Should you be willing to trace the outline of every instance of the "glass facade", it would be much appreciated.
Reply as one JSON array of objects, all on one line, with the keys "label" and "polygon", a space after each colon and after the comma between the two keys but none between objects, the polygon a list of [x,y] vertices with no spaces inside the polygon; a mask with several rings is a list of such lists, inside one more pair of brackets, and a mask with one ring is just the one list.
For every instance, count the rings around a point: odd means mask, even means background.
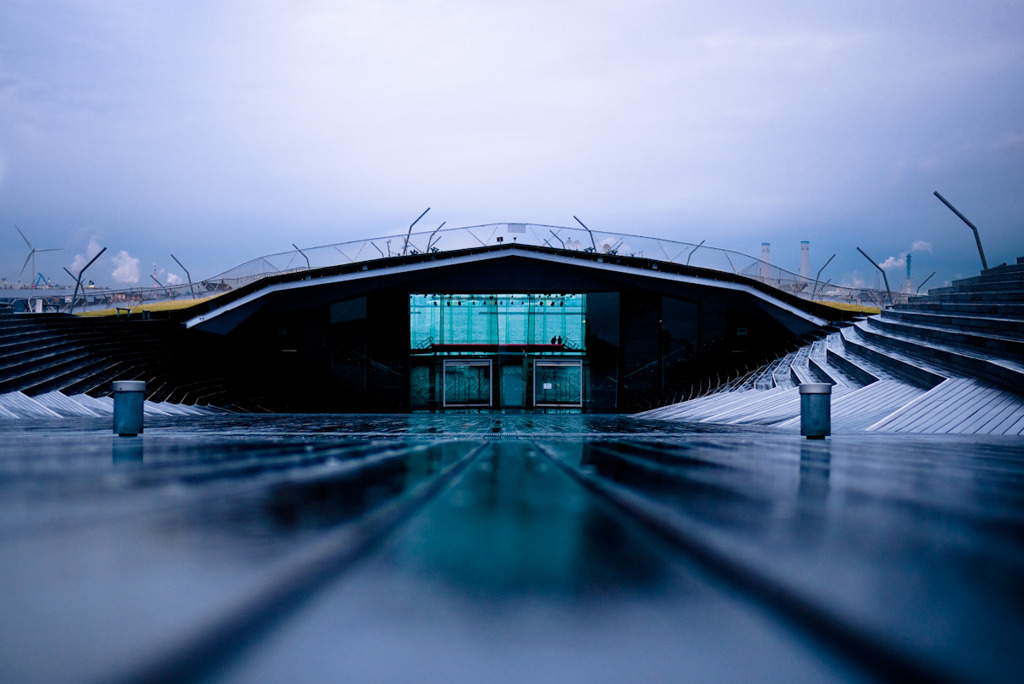
[{"label": "glass facade", "polygon": [[409,298],[410,326],[410,403],[413,410],[456,409],[581,409],[584,403],[584,362],[586,355],[586,294],[411,294]]},{"label": "glass facade", "polygon": [[536,359],[534,363],[534,405],[538,407],[569,407],[573,406],[582,408],[583,404],[583,391],[582,360],[566,360]]},{"label": "glass facade", "polygon": [[444,407],[490,407],[493,402],[491,376],[491,368],[492,364],[490,360],[463,359],[445,359],[443,365],[443,384],[444,390],[443,403]]},{"label": "glass facade", "polygon": [[469,295],[411,294],[410,299],[410,340],[414,352],[432,351],[441,353],[466,351],[466,346],[530,346],[535,353],[579,352],[585,350],[585,294],[517,294]]}]

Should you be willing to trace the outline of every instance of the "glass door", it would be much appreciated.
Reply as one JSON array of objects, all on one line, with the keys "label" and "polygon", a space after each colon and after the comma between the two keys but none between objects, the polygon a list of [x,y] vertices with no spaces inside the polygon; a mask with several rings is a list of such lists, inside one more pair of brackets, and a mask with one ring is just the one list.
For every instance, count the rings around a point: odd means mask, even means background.
[{"label": "glass door", "polygon": [[491,361],[478,359],[446,359],[443,365],[443,406],[447,408],[474,407],[486,408],[492,406]]},{"label": "glass door", "polygon": [[534,365],[534,405],[538,407],[582,407],[583,403],[582,390],[582,360],[535,360]]}]

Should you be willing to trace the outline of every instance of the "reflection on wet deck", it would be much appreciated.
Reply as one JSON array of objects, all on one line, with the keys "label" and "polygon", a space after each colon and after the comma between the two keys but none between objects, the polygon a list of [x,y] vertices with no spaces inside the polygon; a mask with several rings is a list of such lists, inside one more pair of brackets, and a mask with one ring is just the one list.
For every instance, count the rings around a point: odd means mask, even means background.
[{"label": "reflection on wet deck", "polygon": [[1024,560],[1024,452],[1020,439],[845,434],[814,443],[784,433],[583,415],[231,416],[154,422],[141,438],[113,438],[105,423],[87,419],[6,429],[0,451],[0,665],[7,681],[295,680],[604,681],[638,680],[761,681],[900,680],[1015,681],[1023,666],[1024,602],[1018,587]]}]

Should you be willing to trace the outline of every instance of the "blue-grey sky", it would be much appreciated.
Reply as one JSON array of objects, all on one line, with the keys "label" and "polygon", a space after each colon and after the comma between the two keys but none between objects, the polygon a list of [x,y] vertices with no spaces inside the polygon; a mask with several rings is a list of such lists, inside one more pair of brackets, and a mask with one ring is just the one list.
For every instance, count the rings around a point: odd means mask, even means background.
[{"label": "blue-grey sky", "polygon": [[[572,225],[574,213],[595,229],[639,233],[760,253],[761,242],[772,242],[773,263],[797,271],[799,240],[810,240],[812,273],[835,251],[838,255],[825,274],[835,282],[875,281],[873,270],[854,249],[859,245],[878,260],[902,257],[916,244],[915,276],[939,271],[932,283],[974,274],[981,267],[971,232],[931,194],[939,190],[981,228],[990,266],[1024,254],[1024,4],[1016,0],[852,0],[848,2],[517,0],[140,2],[125,0],[4,0],[0,5],[0,274],[14,281],[28,252],[13,226],[17,224],[37,246],[65,249],[37,256],[37,269],[54,278],[88,253],[90,242],[109,248],[89,274],[107,286],[157,271],[182,275],[168,254],[180,257],[198,280],[261,254],[401,231],[428,205],[432,227],[511,221]],[[893,287],[903,283],[903,270],[894,268]]]}]

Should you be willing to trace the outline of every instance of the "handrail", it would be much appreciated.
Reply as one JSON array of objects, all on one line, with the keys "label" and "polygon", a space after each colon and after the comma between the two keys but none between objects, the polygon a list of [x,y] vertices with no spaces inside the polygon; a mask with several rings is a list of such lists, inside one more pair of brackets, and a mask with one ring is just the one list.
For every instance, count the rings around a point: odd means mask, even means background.
[{"label": "handrail", "polygon": [[[161,287],[91,288],[86,291],[87,304],[75,308],[87,310],[209,296],[236,289],[266,277],[295,271],[370,262],[390,257],[402,258],[403,251],[406,255],[440,253],[499,244],[507,233],[519,244],[609,255],[640,257],[656,262],[668,262],[744,276],[802,298],[857,304],[878,301],[880,293],[872,289],[815,284],[815,280],[789,271],[742,252],[709,246],[704,241],[692,242],[621,232],[592,230],[579,221],[579,227],[507,222],[448,228],[442,224],[435,229],[347,241],[286,251],[256,257],[205,280]],[[67,310],[58,299],[64,300],[55,293],[52,298],[57,309]],[[306,268],[290,266],[297,256]],[[390,249],[391,242],[404,245],[397,252]],[[909,297],[904,293],[892,293],[893,297]],[[389,245],[387,252],[378,245],[382,242]],[[46,297],[45,290],[32,295]]]}]

